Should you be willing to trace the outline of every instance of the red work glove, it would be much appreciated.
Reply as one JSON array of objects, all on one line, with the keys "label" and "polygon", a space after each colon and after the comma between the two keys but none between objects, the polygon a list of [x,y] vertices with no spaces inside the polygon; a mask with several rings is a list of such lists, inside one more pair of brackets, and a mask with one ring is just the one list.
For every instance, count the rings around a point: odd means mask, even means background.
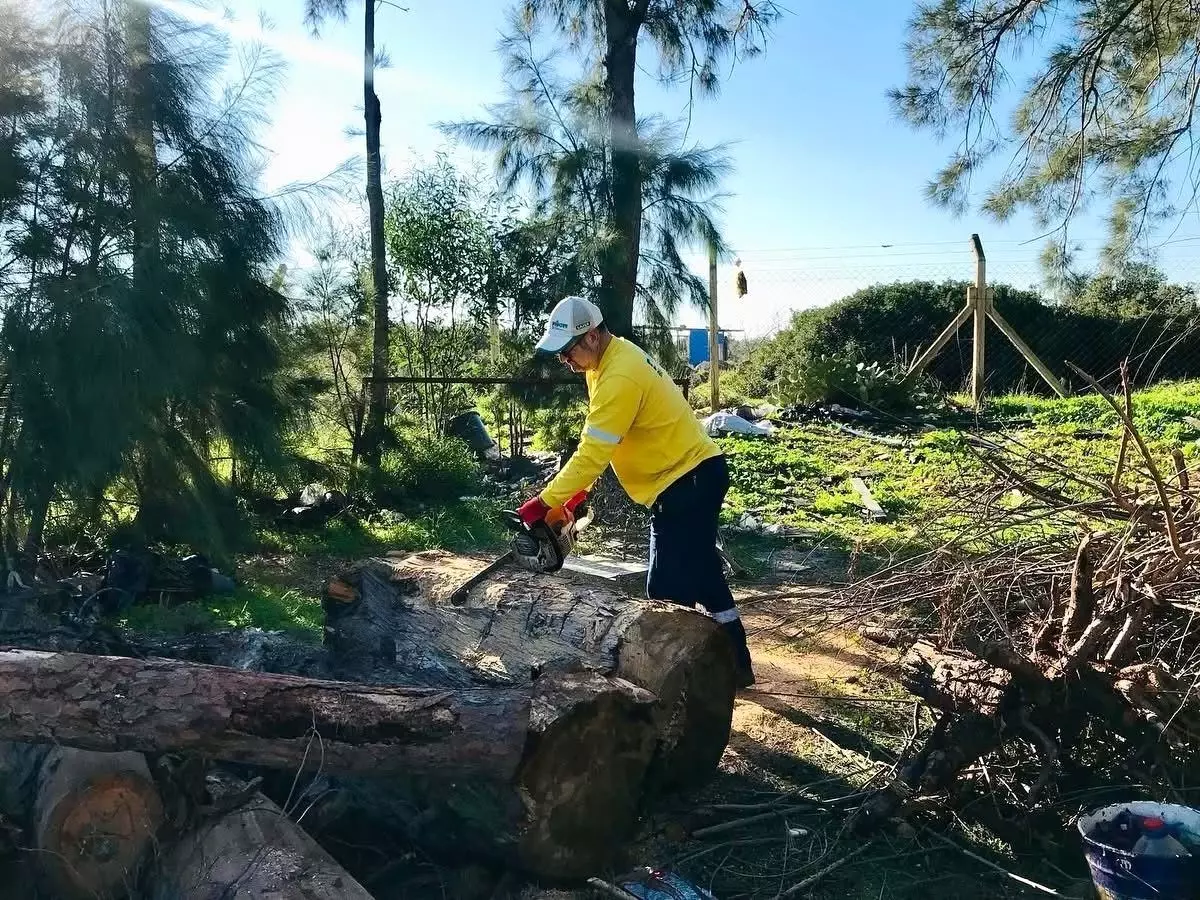
[{"label": "red work glove", "polygon": [[580,491],[566,502],[565,501],[564,507],[568,512],[574,515],[577,509],[587,502],[588,496],[587,491]]},{"label": "red work glove", "polygon": [[536,496],[526,502],[518,508],[517,512],[522,521],[527,527],[531,527],[545,519],[551,508],[542,500],[540,496]]}]

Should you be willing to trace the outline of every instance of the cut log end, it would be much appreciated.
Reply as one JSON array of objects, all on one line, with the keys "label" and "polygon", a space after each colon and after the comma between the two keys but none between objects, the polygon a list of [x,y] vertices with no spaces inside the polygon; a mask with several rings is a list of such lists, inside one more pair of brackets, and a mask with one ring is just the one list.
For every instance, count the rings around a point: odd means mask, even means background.
[{"label": "cut log end", "polygon": [[124,896],[134,882],[142,860],[150,848],[162,819],[162,803],[143,757],[137,753],[100,753],[64,748],[54,748],[43,765],[34,818],[39,867],[56,897],[68,899]]},{"label": "cut log end", "polygon": [[519,789],[526,805],[526,823],[517,845],[520,866],[548,877],[577,878],[596,872],[612,859],[612,848],[624,841],[637,817],[645,776],[655,745],[654,696],[631,684],[588,672],[544,676],[536,683],[526,757],[518,777]]},{"label": "cut log end", "polygon": [[736,689],[734,660],[729,639],[716,623],[708,617],[676,607],[657,605],[641,614],[624,635],[619,645],[617,675],[652,691],[658,698],[656,709],[658,744],[649,782],[660,790],[685,789],[700,785],[713,776],[729,740]]}]

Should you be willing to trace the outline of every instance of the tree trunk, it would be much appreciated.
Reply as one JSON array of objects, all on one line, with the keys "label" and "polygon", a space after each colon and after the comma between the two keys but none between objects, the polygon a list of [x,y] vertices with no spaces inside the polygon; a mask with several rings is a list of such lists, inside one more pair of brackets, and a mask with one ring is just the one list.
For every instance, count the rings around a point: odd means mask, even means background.
[{"label": "tree trunk", "polygon": [[375,90],[375,2],[369,0],[364,5],[365,36],[364,45],[364,102],[367,157],[367,190],[373,295],[372,383],[370,388],[363,458],[374,469],[380,464],[385,433],[388,386],[382,380],[389,375],[389,292],[384,235],[384,207],[380,137],[381,115],[380,102]]},{"label": "tree trunk", "polygon": [[544,674],[535,681],[526,755],[516,776],[507,782],[474,777],[437,777],[384,779],[321,777],[308,786],[303,798],[307,821],[320,839],[329,834],[356,846],[369,846],[383,835],[402,835],[447,860],[460,861],[466,856],[481,858],[547,879],[580,879],[610,866],[637,819],[655,740],[652,694],[587,671]]},{"label": "tree trunk", "polygon": [[435,551],[398,558],[364,560],[332,581],[326,591],[326,637],[335,659],[362,678],[375,665],[397,665],[417,678],[425,672],[436,685],[463,688],[481,681],[510,685],[526,684],[541,669],[568,661],[627,680],[655,694],[658,741],[651,781],[661,789],[696,786],[713,776],[729,738],[735,690],[733,657],[727,636],[709,616],[676,605],[635,601],[597,579],[565,573],[554,576],[532,574],[513,566],[496,570],[459,599],[454,591],[484,569],[490,560]]},{"label": "tree trunk", "polygon": [[635,89],[637,39],[645,15],[646,1],[639,0],[631,6],[628,0],[605,0],[606,67],[609,110],[609,137],[612,162],[612,245],[605,251],[601,286],[604,318],[614,335],[633,337],[633,317],[640,246],[643,194],[640,145],[636,124]]},{"label": "tree trunk", "polygon": [[904,687],[937,709],[947,713],[993,715],[997,713],[1012,679],[1010,672],[992,666],[976,657],[943,651],[924,641],[918,641],[902,658],[900,681]]},{"label": "tree trunk", "polygon": [[160,860],[153,896],[158,900],[217,900],[221,898],[270,898],[274,900],[371,900],[371,895],[275,804],[259,793],[234,810],[209,818],[182,839]]},{"label": "tree trunk", "polygon": [[523,754],[530,699],[529,689],[452,692],[424,688],[376,687],[162,660],[12,650],[0,652],[0,691],[8,714],[0,723],[0,739],[60,744],[98,751],[197,752],[214,758],[294,769],[319,742],[323,765],[331,771],[385,774],[399,772],[474,772],[501,776],[514,774]]},{"label": "tree trunk", "polygon": [[[654,696],[630,683],[590,673],[555,672],[518,686],[452,690],[358,685],[179,662],[29,651],[1,651],[0,692],[7,714],[0,722],[0,739],[55,743],[95,750],[181,751],[287,770],[289,780],[297,770],[371,776],[347,781],[390,826],[407,821],[414,839],[433,844],[439,835],[424,824],[428,818],[462,823],[462,846],[473,846],[539,875],[565,877],[587,874],[606,862],[634,823],[655,741]],[[423,797],[420,817],[410,804],[388,810],[389,795]]]},{"label": "tree trunk", "polygon": [[85,900],[124,897],[135,884],[141,863],[153,845],[163,814],[160,796],[141,753],[99,753],[57,746],[49,752],[41,766],[34,809],[32,832],[40,870],[56,898]]}]

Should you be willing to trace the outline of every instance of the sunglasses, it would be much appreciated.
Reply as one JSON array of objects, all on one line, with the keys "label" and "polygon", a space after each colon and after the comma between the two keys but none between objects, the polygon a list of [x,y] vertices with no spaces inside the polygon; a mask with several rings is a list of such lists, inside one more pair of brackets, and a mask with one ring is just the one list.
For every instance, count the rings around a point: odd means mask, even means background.
[{"label": "sunglasses", "polygon": [[586,335],[585,333],[574,338],[565,345],[557,354],[560,359],[566,360]]}]

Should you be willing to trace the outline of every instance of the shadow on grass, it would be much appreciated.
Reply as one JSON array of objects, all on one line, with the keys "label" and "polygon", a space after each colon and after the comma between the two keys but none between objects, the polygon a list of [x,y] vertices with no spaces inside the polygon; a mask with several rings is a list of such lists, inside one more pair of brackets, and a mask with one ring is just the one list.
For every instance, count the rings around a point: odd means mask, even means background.
[{"label": "shadow on grass", "polygon": [[[318,529],[286,531],[270,528],[261,529],[252,549],[257,558],[244,560],[233,595],[215,595],[172,605],[137,605],[123,613],[117,624],[134,632],[153,632],[178,635],[230,628],[258,628],[268,631],[281,631],[312,642],[320,641],[323,622],[320,593],[325,578],[346,562],[385,552],[443,549],[461,552],[492,549],[501,545],[506,538],[496,510],[484,502],[459,503],[412,519],[385,511],[364,519],[339,518]],[[272,566],[262,565],[262,556],[272,556]]]}]

